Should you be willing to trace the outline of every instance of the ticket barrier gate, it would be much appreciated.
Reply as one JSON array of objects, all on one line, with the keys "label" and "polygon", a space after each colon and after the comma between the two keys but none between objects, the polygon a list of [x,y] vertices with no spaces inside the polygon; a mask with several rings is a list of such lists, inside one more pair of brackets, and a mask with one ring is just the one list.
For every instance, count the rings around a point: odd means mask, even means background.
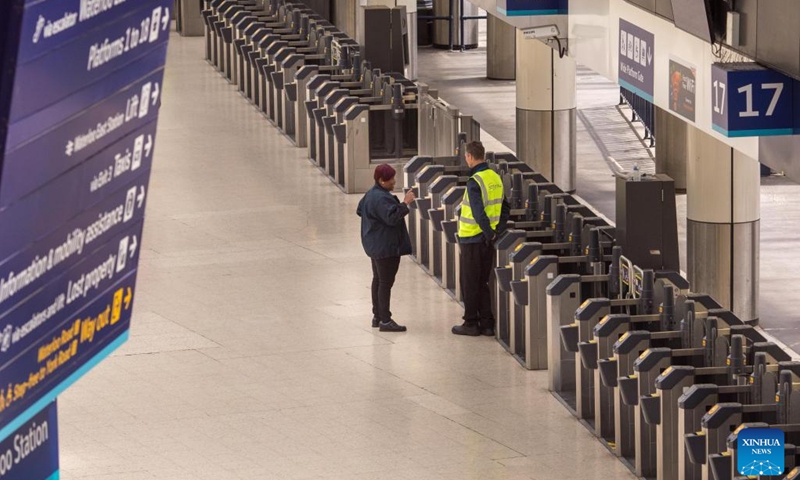
[{"label": "ticket barrier gate", "polygon": [[343,97],[341,93],[334,94],[332,98],[327,97],[335,90],[345,90],[348,96],[358,97],[359,103],[376,104],[383,102],[385,85],[392,80],[382,75],[379,70],[375,69],[373,71],[363,76],[361,83],[334,80],[335,76],[328,73],[315,75],[307,84],[307,99],[305,105],[307,120],[307,133],[309,149],[309,158],[332,177],[335,170],[335,162],[327,157],[326,138],[327,132],[325,128],[324,117],[330,116],[328,105],[332,106]]},{"label": "ticket barrier gate", "polygon": [[[524,255],[514,257],[514,262],[509,263],[509,257],[503,253],[503,249],[511,250],[524,241],[541,242],[543,254],[561,257],[556,263],[556,270],[563,272],[583,272],[586,250],[595,246],[588,240],[592,226],[608,227],[604,221],[594,216],[594,212],[578,202],[573,196],[566,194],[539,174],[505,175],[504,180],[508,181],[512,216],[517,215],[512,228],[525,231],[525,236],[512,245],[502,238],[498,242],[497,274],[496,309],[495,316],[498,323],[497,333],[498,341],[529,369],[547,369],[546,357],[536,358],[546,354],[546,349],[536,348],[536,353],[525,345],[525,339],[534,339],[523,332],[539,331],[538,325],[546,330],[544,323],[538,321],[543,318],[546,302],[537,300],[545,294],[546,287],[554,279],[538,280],[538,275],[550,275],[553,271],[544,272],[535,270],[544,268],[546,262],[543,258],[538,266],[526,273],[527,264],[514,266],[524,259]],[[537,277],[536,285],[531,285],[526,278],[528,273]],[[534,325],[538,326],[533,330],[526,329]],[[603,241],[610,249],[610,242]],[[538,340],[531,345],[538,345]]]},{"label": "ticket barrier gate", "polygon": [[202,14],[206,22],[207,56],[211,62],[220,73],[230,81],[232,77],[233,67],[230,44],[233,40],[233,18],[237,13],[263,12],[263,6],[258,6],[255,1],[241,0],[212,0]]},{"label": "ticket barrier gate", "polygon": [[[699,355],[696,348],[682,349],[653,348],[650,369],[661,371],[649,371],[647,375],[657,375],[650,394],[639,396],[644,387],[632,388],[622,397],[629,401],[640,403],[642,418],[651,434],[655,428],[655,451],[650,453],[649,461],[656,464],[650,466],[661,480],[674,480],[680,478],[698,479],[702,477],[700,466],[687,463],[683,437],[700,429],[702,417],[713,402],[722,400],[756,404],[765,403],[768,398],[773,398],[778,369],[793,367],[787,354],[771,342],[765,342],[762,336],[749,325],[738,325],[725,329],[717,329],[717,319],[712,317],[706,321],[709,333]],[[696,384],[704,386],[701,393],[689,393],[689,388]],[[644,361],[636,367],[641,371],[647,368]],[[743,384],[741,375],[749,375]],[[726,356],[724,351],[727,345],[730,353]],[[690,395],[684,397],[684,390]]]},{"label": "ticket barrier gate", "polygon": [[589,271],[596,276],[604,276],[616,254],[610,242],[601,241],[603,231],[612,227],[593,225],[590,217],[586,223],[580,223],[579,228],[586,234],[572,234],[573,244],[579,245],[583,255],[574,256],[569,254],[569,249],[563,249],[570,243],[541,243],[542,252],[526,265],[517,267],[517,273],[524,267],[524,278],[520,280],[511,280],[510,285],[513,296],[514,310],[508,323],[510,346],[510,351],[524,367],[533,370],[548,369],[551,338],[548,337],[547,289],[561,272]]},{"label": "ticket barrier gate", "polygon": [[[666,463],[677,464],[676,451],[663,449],[656,440],[662,431],[672,435],[676,428],[658,429],[656,424],[648,421],[648,411],[652,419],[659,410],[659,402],[672,412],[677,409],[677,401],[665,405],[668,396],[651,396],[659,387],[657,377],[668,366],[685,365],[712,369],[700,371],[711,375],[728,362],[735,364],[741,349],[735,346],[728,353],[732,336],[740,340],[745,338],[755,346],[751,353],[762,350],[772,355],[785,355],[775,345],[763,343],[764,338],[749,326],[739,323],[719,329],[717,317],[695,319],[693,302],[687,302],[680,313],[673,315],[673,308],[669,303],[673,287],[665,285],[667,304],[662,304],[658,320],[649,321],[646,315],[638,318],[625,315],[607,315],[595,329],[595,340],[601,353],[607,353],[608,343],[613,342],[614,358],[598,359],[581,358],[589,362],[596,361],[595,385],[602,385],[596,390],[595,401],[597,434],[607,440],[617,455],[630,461],[640,476],[669,474],[669,469],[658,469],[657,453],[667,458]],[[681,391],[673,391],[671,400],[676,400]],[[665,418],[674,419],[678,414],[665,414]],[[663,445],[668,446],[676,442],[665,441]],[[611,390],[611,399],[605,394]],[[671,377],[669,381],[675,381],[676,377]]]},{"label": "ticket barrier gate", "polygon": [[[714,476],[717,480],[744,480],[750,478],[764,479],[769,478],[779,478],[783,480],[795,480],[800,479],[800,460],[797,456],[800,456],[800,423],[780,423],[771,425],[765,422],[748,422],[740,425],[726,438],[727,451],[720,454],[710,454],[708,460]],[[738,453],[738,438],[740,433],[747,428],[769,428],[779,430],[784,433],[784,468],[787,473],[783,475],[776,475],[777,467],[772,465],[760,465],[752,464],[747,466],[744,472],[736,470],[739,462]],[[790,406],[793,414],[796,410],[796,406]],[[783,395],[780,388],[777,395]]]},{"label": "ticket barrier gate", "polygon": [[[420,222],[418,230],[423,237],[419,243],[422,248],[427,248],[428,254],[424,256],[426,261],[420,262],[420,266],[441,285],[443,284],[444,252],[444,236],[441,224],[445,219],[445,211],[443,201],[444,195],[453,188],[459,187],[463,197],[463,192],[466,188],[465,177],[452,171],[447,174],[442,174],[445,167],[436,165],[425,168],[418,178],[418,183],[421,191],[427,192],[426,198],[417,199],[417,209],[419,214]],[[435,179],[431,181],[427,179],[431,174],[435,174]]]},{"label": "ticket barrier gate", "polygon": [[[737,364],[725,383],[704,383],[705,377],[694,375],[695,383],[678,399],[678,437],[679,441],[678,460],[678,477],[693,480],[713,478],[709,458],[724,451],[726,438],[742,421],[765,421],[775,423],[776,393],[778,378],[783,383],[786,372],[796,381],[800,364],[790,361],[777,361],[764,351],[754,353],[752,365]],[[728,410],[718,413],[717,405],[727,405],[729,401],[750,404],[744,412],[751,414],[742,419],[740,410]],[[797,401],[783,393],[783,399],[789,398],[787,406]],[[759,412],[767,415],[753,418]],[[792,417],[798,413],[796,407],[792,412]],[[773,408],[758,408],[766,404]]]},{"label": "ticket barrier gate", "polygon": [[[291,79],[284,86],[285,119],[284,120],[285,132],[295,145],[299,147],[308,147],[308,124],[309,118],[305,106],[308,99],[308,84],[319,73],[331,75],[332,80],[345,82],[350,81],[358,83],[362,88],[371,90],[372,82],[372,74],[370,62],[361,60],[361,53],[356,49],[348,49],[345,53],[349,58],[345,61],[350,64],[345,68],[341,65],[329,65],[307,64],[305,59],[297,65],[285,68],[284,79]],[[342,83],[342,87],[349,88],[348,83]],[[341,77],[336,74],[341,72]],[[332,42],[336,43],[336,37]]]},{"label": "ticket barrier gate", "polygon": [[336,141],[342,145],[343,157],[337,160],[337,183],[345,193],[363,193],[373,185],[373,171],[376,164],[385,163],[393,164],[397,171],[411,158],[417,154],[418,139],[417,134],[418,108],[416,86],[410,81],[388,74],[384,76],[383,102],[379,104],[368,104],[363,102],[350,106],[344,114],[342,124],[344,128],[337,129]]}]

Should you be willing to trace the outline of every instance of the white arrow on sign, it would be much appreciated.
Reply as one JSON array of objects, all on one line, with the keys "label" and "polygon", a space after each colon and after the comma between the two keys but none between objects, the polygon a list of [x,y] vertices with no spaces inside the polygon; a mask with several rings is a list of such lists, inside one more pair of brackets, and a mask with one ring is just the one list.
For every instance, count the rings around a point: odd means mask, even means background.
[{"label": "white arrow on sign", "polygon": [[652,53],[652,49],[648,49],[647,55],[648,65],[651,64],[652,64],[652,57],[653,59]]},{"label": "white arrow on sign", "polygon": [[74,144],[72,140],[69,140],[66,145],[65,150],[65,152],[67,156],[71,156],[73,154],[74,148]]},{"label": "white arrow on sign", "polygon": [[155,82],[154,88],[152,94],[151,93],[152,101],[152,105],[155,106],[158,100],[158,96],[160,95],[160,90],[159,83]]},{"label": "white arrow on sign", "polygon": [[145,188],[144,186],[140,186],[140,192],[138,196],[137,197],[138,207],[141,208],[143,204],[145,197]]},{"label": "white arrow on sign", "polygon": [[129,245],[130,258],[133,258],[135,254],[136,250],[138,246],[137,236],[133,234],[132,238],[132,242],[130,246]]},{"label": "white arrow on sign", "polygon": [[165,12],[162,16],[161,23],[162,21],[162,30],[166,30],[168,28],[170,11],[168,7],[164,7]]},{"label": "white arrow on sign", "polygon": [[146,156],[149,157],[150,156],[153,143],[152,135],[148,134],[146,144],[144,145],[145,151]]}]

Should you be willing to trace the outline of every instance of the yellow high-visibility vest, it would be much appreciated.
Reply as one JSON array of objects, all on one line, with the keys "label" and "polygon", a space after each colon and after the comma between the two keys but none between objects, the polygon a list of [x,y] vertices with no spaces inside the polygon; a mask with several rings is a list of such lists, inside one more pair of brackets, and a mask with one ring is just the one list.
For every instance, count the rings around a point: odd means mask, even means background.
[{"label": "yellow high-visibility vest", "polygon": [[[477,182],[480,188],[485,212],[489,219],[492,229],[495,229],[499,223],[501,214],[504,191],[502,179],[497,173],[490,169],[486,169],[476,173],[471,178]],[[461,212],[458,225],[458,236],[462,238],[472,237],[482,233],[481,229],[474,217],[470,204],[468,190],[465,190],[461,206]]]}]

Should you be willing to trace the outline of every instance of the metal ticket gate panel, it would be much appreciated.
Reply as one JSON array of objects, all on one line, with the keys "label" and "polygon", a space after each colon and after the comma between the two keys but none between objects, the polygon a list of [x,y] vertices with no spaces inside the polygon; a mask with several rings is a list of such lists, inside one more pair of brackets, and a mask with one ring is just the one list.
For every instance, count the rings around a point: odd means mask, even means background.
[{"label": "metal ticket gate panel", "polygon": [[[521,325],[524,331],[514,335],[518,338],[524,338],[524,344],[517,346],[518,353],[514,356],[529,370],[540,370],[547,369],[547,358],[548,354],[547,341],[547,304],[546,293],[547,287],[551,284],[558,274],[558,257],[551,255],[539,255],[526,268],[525,273],[527,280],[527,303],[526,314]],[[520,351],[520,347],[524,347],[524,351]]]},{"label": "metal ticket gate panel", "polygon": [[623,334],[614,345],[613,350],[615,355],[616,377],[613,387],[614,414],[615,428],[615,440],[614,451],[617,456],[627,459],[633,464],[635,457],[635,407],[626,403],[623,394],[632,391],[634,396],[638,390],[638,385],[633,366],[635,362],[647,348],[650,342],[648,332],[636,331],[628,331]]},{"label": "metal ticket gate panel", "polygon": [[454,175],[441,175],[429,185],[428,192],[431,199],[431,207],[428,212],[430,225],[428,230],[429,236],[428,242],[429,246],[429,255],[431,271],[432,275],[439,284],[443,286],[443,259],[445,251],[441,222],[445,219],[445,211],[442,200],[444,194],[458,184],[458,177]]},{"label": "metal ticket gate panel", "polygon": [[[493,296],[494,294],[493,313],[496,323],[496,337],[501,344],[513,354],[511,347],[510,326],[509,320],[510,298],[509,292],[500,291],[499,283],[495,281]],[[494,246],[498,253],[495,257],[495,268],[508,266],[509,255],[516,247],[524,242],[526,238],[526,231],[517,229],[507,229],[496,242]]]},{"label": "metal ticket gate panel", "polygon": [[[317,140],[316,123],[314,112],[318,107],[317,93],[330,79],[330,75],[326,74],[318,74],[311,76],[307,83],[305,107],[306,137],[306,143],[308,147],[308,158],[318,165],[317,156],[317,150],[318,144]],[[264,90],[264,97],[266,91]]]},{"label": "metal ticket gate panel", "polygon": [[430,197],[430,187],[434,181],[445,173],[445,169],[444,165],[430,164],[423,167],[416,176],[415,183],[418,189],[418,196],[415,202],[417,212],[415,229],[416,233],[417,256],[418,263],[427,273],[431,274],[432,259],[430,253],[429,239],[430,221],[429,211],[431,207],[432,201]]},{"label": "metal ticket gate panel", "polygon": [[[694,382],[694,368],[687,366],[673,366],[668,368],[657,378],[655,383],[656,393],[652,398],[656,398],[659,410],[656,423],[657,449],[657,480],[679,480],[679,449],[684,448],[683,438],[679,436],[679,400],[684,390],[690,387]],[[647,400],[643,399],[645,414],[647,414]]]},{"label": "metal ticket gate panel", "polygon": [[[355,191],[356,173],[354,166],[358,164],[359,159],[369,159],[369,106],[361,104],[355,104],[348,109],[344,117],[346,125],[347,139],[346,138],[345,151],[344,173],[345,184],[343,188],[345,192]],[[371,182],[375,183],[373,179],[370,177],[361,179],[365,183]]]},{"label": "metal ticket gate panel", "polygon": [[349,108],[358,103],[358,98],[350,96],[341,99],[334,107],[336,123],[333,127],[335,134],[336,148],[334,154],[334,174],[333,178],[336,184],[340,187],[344,187],[344,169],[345,155],[347,136],[347,126],[345,120],[345,114]]},{"label": "metal ticket gate panel", "polygon": [[283,63],[284,80],[287,80],[289,83],[284,82],[282,90],[283,92],[282,102],[283,106],[282,113],[283,113],[280,125],[284,133],[296,144],[296,115],[297,85],[294,81],[294,77],[298,69],[304,65],[304,56],[297,53],[286,58]]},{"label": "metal ticket gate panel", "polygon": [[319,158],[324,158],[325,165],[323,170],[331,180],[335,180],[336,149],[336,139],[333,133],[333,124],[337,122],[335,106],[339,101],[348,96],[349,90],[338,88],[329,92],[323,97],[321,107],[318,111],[318,129],[320,140],[319,146],[323,149]]},{"label": "metal ticket gate panel", "polygon": [[581,291],[580,275],[574,274],[561,274],[547,288],[547,313],[548,325],[547,329],[548,347],[548,389],[559,394],[573,409],[575,405],[574,399],[575,385],[575,353],[567,350],[565,343],[561,341],[561,327],[573,324],[575,313],[581,302],[580,289]]},{"label": "metal ticket gate panel", "polygon": [[645,351],[634,363],[634,371],[638,381],[638,391],[635,398],[629,398],[627,404],[634,404],[635,440],[635,460],[634,465],[636,475],[642,477],[657,477],[657,442],[655,425],[648,424],[644,417],[642,406],[639,398],[655,394],[655,380],[670,365],[671,357],[671,348],[652,348]]},{"label": "metal ticket gate panel", "polygon": [[465,187],[461,186],[451,188],[442,198],[445,211],[445,219],[442,223],[443,234],[446,241],[445,246],[445,251],[443,255],[443,285],[450,295],[460,302],[460,252],[458,244],[457,232],[458,224],[457,220],[462,199],[464,195]]},{"label": "metal ticket gate panel", "polygon": [[593,329],[594,339],[589,343],[594,347],[590,361],[595,363],[589,366],[594,368],[595,398],[595,435],[604,440],[613,448],[616,444],[615,427],[615,412],[614,385],[617,375],[617,366],[615,361],[610,358],[614,355],[614,346],[623,335],[629,330],[630,316],[622,314],[608,314]]},{"label": "metal ticket gate panel", "polygon": [[[308,115],[305,106],[308,96],[308,86],[310,81],[319,69],[314,65],[304,65],[298,69],[295,75],[295,89],[296,93],[295,106],[295,134],[294,136],[295,146],[303,148],[308,146]],[[254,79],[254,86],[259,83]],[[258,104],[257,98],[253,101]],[[254,73],[258,70],[254,68]]]},{"label": "metal ticket gate panel", "polygon": [[[509,256],[509,264],[508,271],[500,268],[496,269],[498,285],[501,291],[510,292],[512,288],[506,288],[500,284],[501,280],[500,275],[510,275],[509,287],[511,287],[511,281],[516,282],[526,281],[526,269],[536,258],[542,254],[542,244],[537,242],[526,242],[517,246]],[[526,317],[527,313],[527,304],[517,303],[516,296],[512,295],[509,311],[509,325],[510,329],[509,336],[511,343],[510,347],[513,353],[520,358],[524,358]],[[523,289],[527,295],[527,282]]]},{"label": "metal ticket gate panel", "polygon": [[339,82],[327,80],[316,89],[315,96],[315,101],[311,119],[314,124],[314,130],[313,128],[314,137],[312,141],[315,143],[315,160],[318,166],[327,172],[327,150],[325,142],[325,132],[323,119],[327,112],[325,105],[325,99],[329,93],[339,88]]},{"label": "metal ticket gate panel", "polygon": [[709,384],[694,384],[678,398],[678,425],[677,432],[679,440],[678,457],[678,480],[702,480],[702,463],[693,461],[688,450],[688,444],[701,444],[705,450],[705,438],[698,434],[702,427],[702,420],[705,415],[718,402],[717,385]]},{"label": "metal ticket gate panel", "polygon": [[[414,189],[417,196],[419,199],[419,190],[416,181],[417,174],[426,166],[433,163],[433,158],[428,156],[416,155],[403,166],[404,182],[406,189]],[[417,228],[418,218],[419,213],[416,207],[415,203],[411,203],[408,219],[408,224],[409,234],[412,246],[412,251],[411,258],[419,264],[419,254]]]},{"label": "metal ticket gate panel", "polygon": [[[594,372],[583,365],[580,352],[576,350],[575,372],[576,394],[576,415],[579,419],[594,422],[595,413],[594,408],[595,385],[594,380]],[[577,340],[579,349],[581,343],[588,343],[593,337],[594,326],[604,317],[610,313],[610,300],[602,298],[593,298],[583,302],[575,313],[575,322],[577,326]]]}]

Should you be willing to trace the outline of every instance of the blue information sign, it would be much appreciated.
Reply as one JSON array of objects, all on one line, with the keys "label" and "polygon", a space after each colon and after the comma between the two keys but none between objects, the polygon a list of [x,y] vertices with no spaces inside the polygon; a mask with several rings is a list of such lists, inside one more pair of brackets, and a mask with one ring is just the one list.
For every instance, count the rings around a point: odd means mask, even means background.
[{"label": "blue information sign", "polygon": [[4,160],[2,174],[0,178],[0,205],[6,205],[50,181],[116,142],[120,137],[133,132],[157,117],[163,73],[162,69],[133,84],[55,128],[7,153]]},{"label": "blue information sign", "polygon": [[[156,0],[46,0],[42,1],[26,0],[26,6],[23,15],[17,64],[23,64],[38,56],[54,50],[90,31],[137,11],[142,11],[148,8],[152,10],[160,3]],[[160,15],[162,15],[169,19],[169,10]]]},{"label": "blue information sign", "polygon": [[790,135],[794,133],[794,81],[780,73],[753,63],[733,63],[731,64],[713,64],[712,69],[712,122],[714,130],[728,137]]},{"label": "blue information sign", "polygon": [[77,91],[92,84],[112,72],[151,52],[168,41],[168,30],[169,25],[168,8],[174,0],[159,0],[154,5],[93,30],[58,49],[54,50],[16,67],[9,120],[14,122],[48,106]]},{"label": "blue information sign", "polygon": [[[34,202],[27,208],[10,208],[0,213],[0,228],[4,233],[0,238],[0,252],[6,258],[14,258],[23,253],[23,249],[33,247],[37,244],[44,246],[59,241],[53,236],[61,234],[66,241],[68,233],[80,228],[85,230],[96,229],[95,224],[100,224],[105,232],[121,223],[128,223],[143,216],[146,205],[149,170],[143,172],[137,177],[88,210],[64,213],[51,204],[41,206]],[[48,223],[47,219],[53,219],[53,224]],[[59,215],[51,213],[55,209]],[[3,265],[9,260],[4,260]],[[48,234],[55,231],[53,235]]]},{"label": "blue information sign", "polygon": [[655,52],[654,35],[647,31],[620,18],[619,23],[619,66],[618,77],[620,86],[635,93],[649,102],[653,102],[654,86],[654,68],[653,63]]},{"label": "blue information sign", "polygon": [[568,15],[568,0],[498,0],[497,7],[497,11],[502,14],[508,16],[556,15]]},{"label": "blue information sign", "polygon": [[9,125],[5,152],[11,151],[23,144],[79,114],[123,89],[163,68],[166,59],[167,45],[163,44],[150,54],[143,57],[121,69],[114,72],[105,77],[102,81],[69,96],[23,119]]},{"label": "blue information sign", "polygon": [[[91,256],[95,251],[133,225],[141,221],[145,210],[144,197],[139,205],[137,199],[145,182],[141,182],[121,191],[96,207],[88,210],[72,221],[68,222],[46,237],[7,259],[0,266],[0,318],[9,310],[35,292],[86,258]],[[140,243],[140,236],[134,235],[128,242],[131,255],[137,253]],[[0,352],[3,347],[0,341]]]},{"label": "blue information sign", "polygon": [[4,480],[57,480],[59,476],[57,408],[55,401],[48,403],[43,409],[24,422],[19,422],[19,426],[13,431],[9,431],[0,443],[0,477]]},{"label": "blue information sign", "polygon": [[67,388],[127,340],[135,288],[136,270],[133,270],[104,292],[91,298],[82,309],[59,326],[49,324],[34,335],[34,343],[26,350],[0,367],[0,439],[18,422],[25,421]]}]

